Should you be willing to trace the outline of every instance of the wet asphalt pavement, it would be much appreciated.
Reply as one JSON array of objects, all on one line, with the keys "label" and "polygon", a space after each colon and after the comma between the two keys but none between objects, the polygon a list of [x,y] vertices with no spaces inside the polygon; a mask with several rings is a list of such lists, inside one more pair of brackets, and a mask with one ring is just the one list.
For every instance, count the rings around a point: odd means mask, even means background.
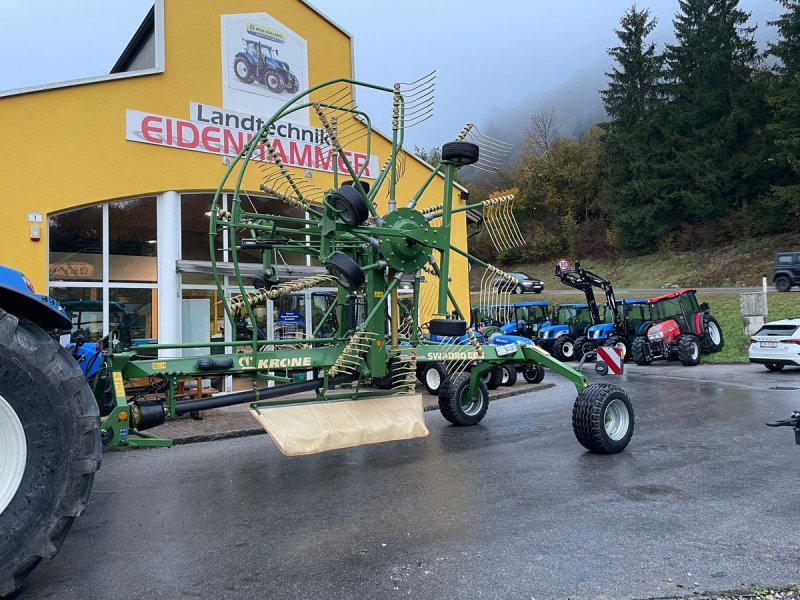
[{"label": "wet asphalt pavement", "polygon": [[620,382],[635,402],[637,425],[630,447],[618,456],[597,456],[584,452],[572,434],[570,418],[575,389],[549,372],[556,388],[495,402],[481,426],[452,428],[435,412],[425,413],[431,435],[426,439],[379,445],[299,458],[282,457],[266,436],[202,443],[161,450],[106,453],[88,509],[75,525],[57,558],[35,570],[18,599],[249,598],[646,598],[800,583],[800,451],[790,429],[765,428],[764,421],[788,417],[792,409],[800,409],[800,389],[777,390],[770,387],[800,388],[800,368],[773,374],[755,365],[684,367],[659,362],[648,368],[631,367]]}]

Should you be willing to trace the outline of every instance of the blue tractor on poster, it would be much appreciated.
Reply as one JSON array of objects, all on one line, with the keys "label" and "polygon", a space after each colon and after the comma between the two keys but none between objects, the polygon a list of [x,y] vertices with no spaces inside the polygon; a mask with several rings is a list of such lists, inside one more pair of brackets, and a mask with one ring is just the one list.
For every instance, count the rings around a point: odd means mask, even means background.
[{"label": "blue tractor on poster", "polygon": [[252,84],[256,81],[267,86],[269,90],[276,94],[284,92],[295,93],[299,90],[299,79],[292,73],[288,63],[278,59],[278,50],[258,40],[243,38],[245,47],[244,51],[238,52],[235,57],[233,67],[236,77],[243,83]]}]

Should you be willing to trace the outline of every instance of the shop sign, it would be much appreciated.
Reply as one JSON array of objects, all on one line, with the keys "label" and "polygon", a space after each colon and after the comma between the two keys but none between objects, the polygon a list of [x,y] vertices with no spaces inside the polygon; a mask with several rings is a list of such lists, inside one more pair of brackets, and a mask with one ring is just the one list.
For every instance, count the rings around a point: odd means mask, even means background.
[{"label": "shop sign", "polygon": [[74,280],[89,279],[94,275],[95,269],[93,264],[86,262],[65,262],[50,265],[49,271],[51,280]]}]

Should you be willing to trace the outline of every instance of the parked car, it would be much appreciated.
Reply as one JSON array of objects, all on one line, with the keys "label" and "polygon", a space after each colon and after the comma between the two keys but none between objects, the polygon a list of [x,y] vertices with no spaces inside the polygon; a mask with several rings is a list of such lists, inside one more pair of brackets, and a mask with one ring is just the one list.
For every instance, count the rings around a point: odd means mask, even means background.
[{"label": "parked car", "polygon": [[749,361],[753,363],[762,364],[770,371],[779,371],[787,365],[800,366],[800,317],[771,322],[764,325],[752,336],[749,351]]},{"label": "parked car", "polygon": [[[544,286],[541,280],[531,277],[524,273],[518,272],[511,272],[509,274],[518,280],[518,283],[511,291],[518,294],[533,292],[539,294],[544,290]],[[493,286],[498,289],[504,289],[509,283],[501,277],[495,277],[493,281]]]},{"label": "parked car", "polygon": [[783,292],[787,292],[794,286],[800,286],[800,252],[784,252],[775,255],[773,270],[773,281],[778,291]]}]

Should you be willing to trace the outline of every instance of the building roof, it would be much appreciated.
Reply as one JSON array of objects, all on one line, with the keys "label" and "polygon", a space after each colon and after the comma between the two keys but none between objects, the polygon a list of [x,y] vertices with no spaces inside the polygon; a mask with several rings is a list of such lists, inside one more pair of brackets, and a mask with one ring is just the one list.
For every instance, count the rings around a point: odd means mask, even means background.
[{"label": "building roof", "polygon": [[648,299],[648,304],[653,304],[665,300],[672,299],[687,293],[694,293],[697,291],[694,289],[687,288],[679,290],[670,293]]}]

